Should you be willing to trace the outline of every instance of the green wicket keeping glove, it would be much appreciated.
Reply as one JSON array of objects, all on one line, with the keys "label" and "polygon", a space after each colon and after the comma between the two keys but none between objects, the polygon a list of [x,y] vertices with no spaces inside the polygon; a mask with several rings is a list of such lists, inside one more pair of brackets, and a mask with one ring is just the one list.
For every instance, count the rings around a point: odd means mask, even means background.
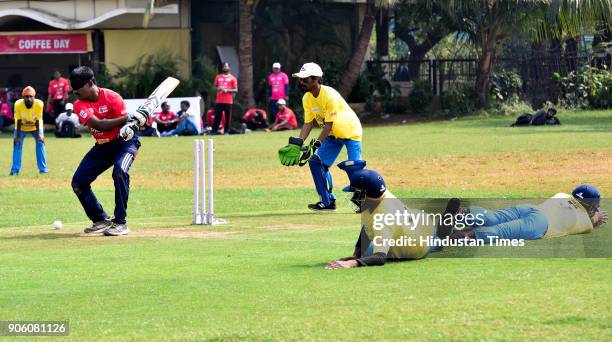
[{"label": "green wicket keeping glove", "polygon": [[313,139],[312,139],[309,144],[308,146],[303,146],[301,150],[302,154],[298,165],[301,167],[305,165],[312,157],[320,146],[321,146],[321,142],[317,140]]},{"label": "green wicket keeping glove", "polygon": [[278,153],[279,155],[279,159],[282,165],[288,166],[292,166],[298,164],[300,157],[301,148],[303,144],[303,140],[299,138],[291,137],[289,139],[289,144],[279,149]]}]

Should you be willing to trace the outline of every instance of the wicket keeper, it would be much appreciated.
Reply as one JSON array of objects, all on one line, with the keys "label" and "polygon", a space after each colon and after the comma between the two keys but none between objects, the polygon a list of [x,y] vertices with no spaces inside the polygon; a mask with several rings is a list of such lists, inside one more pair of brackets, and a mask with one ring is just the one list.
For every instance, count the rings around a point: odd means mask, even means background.
[{"label": "wicket keeper", "polygon": [[[88,127],[96,143],[83,158],[72,179],[72,187],[93,225],[85,229],[85,233],[103,232],[106,236],[115,236],[128,234],[129,230],[126,223],[126,214],[129,191],[129,170],[137,154],[141,144],[136,134],[141,126],[146,123],[150,113],[140,108],[134,113],[126,113],[126,107],[122,97],[115,92],[109,89],[98,87],[93,72],[89,67],[81,66],[72,71],[70,78],[73,91],[77,99],[74,105],[74,111],[83,125]],[[113,165],[112,176],[115,188],[115,203],[114,218],[110,218],[103,209],[93,192],[90,185],[96,178]],[[136,124],[126,124],[135,120]]]},{"label": "wicket keeper", "polygon": [[[336,210],[336,196],[332,193],[333,187],[332,177],[329,169],[333,164],[340,153],[341,149],[346,146],[349,161],[361,160],[361,150],[362,129],[361,124],[357,116],[342,97],[335,89],[321,84],[322,70],[316,63],[305,63],[300,71],[291,76],[298,78],[300,88],[305,92],[302,100],[304,112],[304,124],[300,133],[299,137],[289,137],[289,144],[279,149],[279,159],[283,165],[288,166],[309,164],[316,190],[320,197],[320,201],[316,203],[307,205],[310,210],[322,212]],[[312,139],[310,143],[304,146],[304,141],[309,135],[315,122],[323,129],[317,139]]]},{"label": "wicket keeper", "polygon": [[451,238],[458,239],[481,239],[488,243],[497,239],[515,239],[534,240],[542,238],[551,238],[577,234],[590,233],[594,228],[606,223],[608,219],[608,213],[600,208],[600,193],[594,185],[582,184],[574,189],[571,195],[560,192],[539,205],[519,205],[508,208],[496,210],[488,210],[478,206],[462,207],[458,211],[464,215],[469,213],[483,217],[482,224],[474,225],[469,229],[455,231],[451,234]]}]

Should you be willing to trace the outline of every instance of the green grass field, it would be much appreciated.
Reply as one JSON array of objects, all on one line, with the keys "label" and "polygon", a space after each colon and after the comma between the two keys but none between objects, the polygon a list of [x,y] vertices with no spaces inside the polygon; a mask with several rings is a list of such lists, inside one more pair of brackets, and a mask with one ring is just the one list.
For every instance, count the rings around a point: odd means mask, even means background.
[{"label": "green grass field", "polygon": [[[117,238],[85,237],[80,233],[89,223],[70,187],[71,174],[94,141],[90,138],[72,140],[47,138],[48,176],[36,174],[33,139],[25,140],[23,170],[18,178],[8,176],[13,143],[6,133],[0,136],[0,320],[70,320],[71,340],[302,340],[612,340],[612,264],[609,258],[432,258],[417,261],[389,263],[383,267],[330,271],[322,269],[326,262],[350,254],[361,223],[344,202],[337,213],[324,215],[309,212],[304,206],[317,200],[307,168],[283,168],[278,162],[275,151],[288,140],[289,133],[253,133],[244,136],[215,137],[215,205],[217,216],[229,220],[228,226],[192,226],[193,138],[146,138],[130,173],[132,178],[128,219],[132,235]],[[608,199],[612,191],[612,112],[584,112],[560,113],[563,126],[539,128],[508,128],[511,118],[473,119],[383,127],[366,127],[364,134],[364,156],[370,167],[382,173],[394,194],[407,197],[546,197],[558,192],[568,192],[581,182],[595,183]],[[95,182],[93,187],[108,213],[113,213],[112,177],[108,171]],[[604,242],[598,248],[609,248],[610,223],[589,237]],[[529,241],[531,250],[547,250],[551,241]],[[346,184],[346,174],[333,168],[337,189]],[[50,229],[52,220],[62,220],[66,227],[57,231]],[[582,241],[580,237],[568,237],[563,246]]]}]

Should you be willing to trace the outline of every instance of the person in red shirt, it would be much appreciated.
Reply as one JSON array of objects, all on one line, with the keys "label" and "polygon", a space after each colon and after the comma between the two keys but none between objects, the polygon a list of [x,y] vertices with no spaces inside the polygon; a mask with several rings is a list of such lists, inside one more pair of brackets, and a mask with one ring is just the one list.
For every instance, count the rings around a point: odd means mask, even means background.
[{"label": "person in red shirt", "polygon": [[279,99],[277,103],[278,107],[278,111],[276,116],[276,120],[273,125],[271,129],[273,131],[287,130],[291,130],[296,129],[298,125],[296,117],[294,113],[291,109],[287,107],[284,99]]},{"label": "person in red shirt", "polygon": [[[215,105],[215,118],[210,135],[218,134],[229,133],[231,118],[232,114],[233,94],[238,92],[238,83],[236,78],[231,73],[231,68],[228,62],[224,62],[222,69],[222,74],[219,74],[215,77],[214,84],[217,90]],[[222,116],[222,112],[225,112],[225,129],[220,129],[220,124]]]},{"label": "person in red shirt", "polygon": [[49,82],[48,91],[48,96],[47,103],[52,105],[53,113],[53,123],[55,120],[59,115],[65,111],[65,105],[69,97],[70,85],[68,80],[62,77],[60,71],[56,69],[53,74],[53,79]]},{"label": "person in red shirt", "polygon": [[[129,191],[129,182],[130,178],[128,172],[139,150],[140,142],[136,134],[140,126],[145,125],[150,115],[146,108],[140,107],[133,113],[126,113],[126,107],[122,97],[112,90],[97,86],[93,71],[89,67],[81,66],[71,72],[70,79],[74,93],[77,99],[74,104],[74,112],[78,117],[81,123],[89,129],[96,143],[83,158],[72,178],[71,185],[86,213],[93,223],[91,227],[85,229],[85,233],[97,233],[102,232],[106,235],[114,236],[127,234],[129,230],[126,223],[126,214]],[[92,191],[91,184],[96,178],[112,166],[113,168],[112,177],[114,182],[115,192],[115,207],[113,220],[108,216]]]},{"label": "person in red shirt", "polygon": [[158,113],[154,114],[154,120],[157,124],[157,130],[161,133],[175,129],[177,126],[178,117],[176,113],[170,110],[170,105],[166,102],[162,102],[161,107],[162,111]]},{"label": "person in red shirt", "polygon": [[246,111],[241,120],[244,130],[249,129],[250,131],[254,131],[258,129],[267,129],[268,125],[266,121],[267,117],[265,110],[256,108],[251,108]]}]

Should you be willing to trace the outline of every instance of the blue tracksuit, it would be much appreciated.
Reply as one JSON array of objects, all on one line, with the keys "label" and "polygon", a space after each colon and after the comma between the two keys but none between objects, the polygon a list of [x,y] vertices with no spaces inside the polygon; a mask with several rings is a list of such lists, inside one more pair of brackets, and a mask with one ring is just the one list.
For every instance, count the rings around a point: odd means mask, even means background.
[{"label": "blue tracksuit", "polygon": [[112,177],[114,181],[115,191],[115,199],[114,222],[121,224],[126,223],[126,214],[129,192],[129,169],[137,155],[140,144],[138,137],[135,137],[127,142],[119,138],[105,144],[95,144],[84,157],[77,169],[72,179],[72,187],[83,207],[88,217],[94,222],[102,221],[107,218],[107,215],[98,201],[91,189],[91,183],[101,174],[113,165]]}]

